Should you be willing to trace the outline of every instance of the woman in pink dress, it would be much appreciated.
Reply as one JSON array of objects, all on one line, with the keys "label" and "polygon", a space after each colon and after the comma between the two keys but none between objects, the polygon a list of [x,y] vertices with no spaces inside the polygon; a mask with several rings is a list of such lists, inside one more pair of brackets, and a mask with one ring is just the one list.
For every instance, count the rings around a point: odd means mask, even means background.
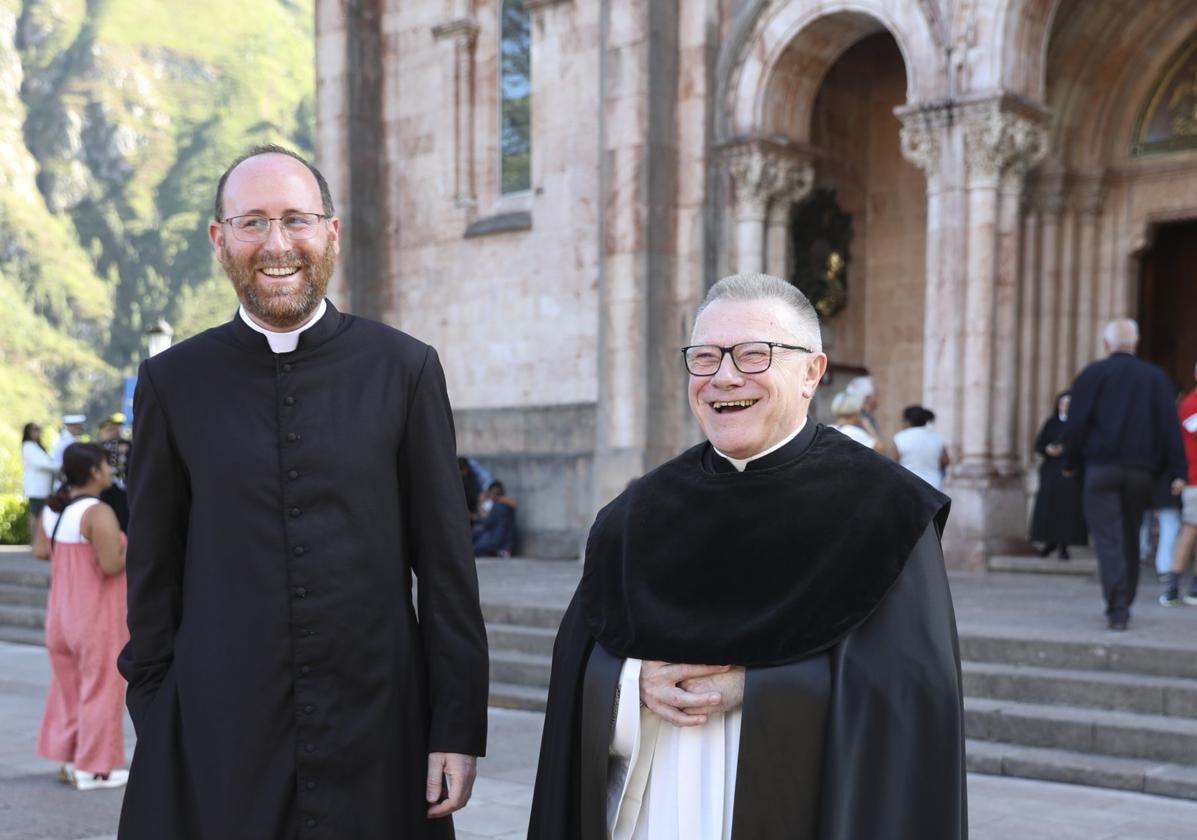
[{"label": "woman in pink dress", "polygon": [[51,561],[51,581],[46,622],[46,643],[52,667],[52,678],[37,746],[38,754],[64,763],[59,778],[81,790],[116,788],[126,783],[128,772],[120,767],[124,762],[123,719],[125,684],[116,667],[117,655],[128,639],[126,620],[125,539],[113,509],[97,498],[112,482],[112,473],[105,450],[97,444],[74,443],[64,451],[62,473],[66,481],[50,499],[35,534],[34,555]]}]

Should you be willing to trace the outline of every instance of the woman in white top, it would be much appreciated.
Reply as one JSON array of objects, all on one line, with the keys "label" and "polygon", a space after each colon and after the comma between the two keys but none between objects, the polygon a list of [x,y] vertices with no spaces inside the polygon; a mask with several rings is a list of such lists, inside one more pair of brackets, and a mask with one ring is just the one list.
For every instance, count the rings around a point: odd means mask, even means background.
[{"label": "woman in white top", "polygon": [[44,757],[61,762],[60,779],[82,791],[113,788],[125,785],[123,723],[125,684],[116,667],[117,656],[129,638],[126,623],[125,539],[113,510],[97,497],[112,484],[112,470],[105,450],[97,444],[75,443],[65,449],[63,468],[65,483],[48,501],[35,535],[34,556],[51,561],[51,580],[46,619],[46,646],[53,672],[36,751]]},{"label": "woman in white top", "polygon": [[881,443],[866,431],[861,421],[860,413],[863,407],[863,398],[860,394],[843,391],[833,399],[831,409],[836,421],[832,427],[859,443],[876,451],[880,451]]},{"label": "woman in white top", "polygon": [[31,534],[52,491],[54,481],[60,466],[44,448],[41,442],[41,427],[35,423],[28,423],[23,427],[22,440],[22,453],[24,494],[29,504],[30,528]]},{"label": "woman in white top", "polygon": [[894,435],[894,454],[899,463],[938,490],[942,490],[944,472],[950,461],[943,439],[927,424],[934,420],[934,414],[922,406],[912,405],[905,408],[902,415],[903,429]]}]

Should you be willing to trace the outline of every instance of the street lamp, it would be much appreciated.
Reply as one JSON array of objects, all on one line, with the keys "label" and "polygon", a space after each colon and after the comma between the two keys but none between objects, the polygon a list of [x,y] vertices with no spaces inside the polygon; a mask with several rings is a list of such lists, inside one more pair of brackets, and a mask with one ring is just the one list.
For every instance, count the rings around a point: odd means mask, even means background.
[{"label": "street lamp", "polygon": [[160,319],[146,330],[148,350],[148,356],[152,357],[172,346],[173,330],[169,323],[163,319]]}]

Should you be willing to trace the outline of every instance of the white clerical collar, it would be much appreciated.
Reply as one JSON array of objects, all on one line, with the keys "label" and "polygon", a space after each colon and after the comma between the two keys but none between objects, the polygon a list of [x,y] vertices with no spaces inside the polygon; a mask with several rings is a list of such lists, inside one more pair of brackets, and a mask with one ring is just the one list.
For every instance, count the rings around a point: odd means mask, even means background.
[{"label": "white clerical collar", "polygon": [[790,442],[804,429],[807,422],[809,422],[809,418],[805,418],[803,424],[783,440],[763,451],[746,459],[737,459],[727,455],[715,448],[715,452],[729,462],[738,472],[743,472],[749,462],[762,458],[780,449]]},{"label": "white clerical collar", "polygon": [[311,327],[321,319],[327,310],[327,300],[322,299],[316,311],[308,321],[296,329],[284,332],[278,332],[267,330],[251,319],[246,312],[243,306],[239,306],[238,312],[243,321],[252,329],[264,335],[268,342],[272,351],[277,354],[293,352],[298,345],[300,334]]}]

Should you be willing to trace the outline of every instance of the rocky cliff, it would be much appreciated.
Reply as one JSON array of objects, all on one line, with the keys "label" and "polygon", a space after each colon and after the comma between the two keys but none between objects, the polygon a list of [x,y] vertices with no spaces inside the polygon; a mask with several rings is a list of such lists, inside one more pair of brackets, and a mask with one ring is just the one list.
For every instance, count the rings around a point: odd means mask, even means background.
[{"label": "rocky cliff", "polygon": [[313,0],[205,0],[0,0],[0,345],[0,492],[10,488],[16,473],[13,460],[21,424],[31,419],[49,423],[60,410],[112,411],[120,404],[119,377],[131,373],[142,354],[144,326],[165,317],[183,338],[228,317],[236,302],[211,253],[206,231],[215,183],[226,162],[248,145],[275,141],[310,153],[314,129]]}]

